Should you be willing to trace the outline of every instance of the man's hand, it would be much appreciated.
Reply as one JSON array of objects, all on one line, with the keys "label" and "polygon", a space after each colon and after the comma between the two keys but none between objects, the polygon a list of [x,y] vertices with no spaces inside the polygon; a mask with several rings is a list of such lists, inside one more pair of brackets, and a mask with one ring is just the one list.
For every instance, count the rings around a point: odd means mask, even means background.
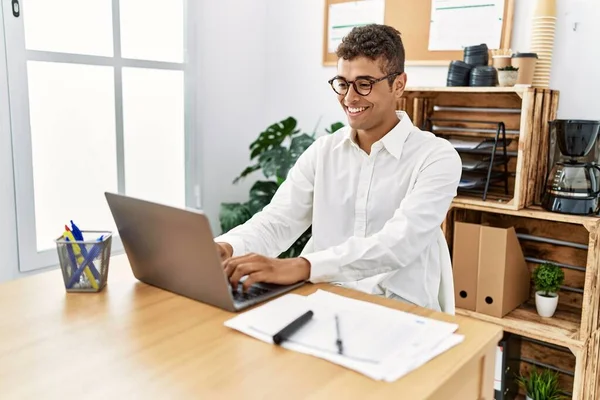
[{"label": "man's hand", "polygon": [[224,261],[232,257],[233,251],[233,250],[232,246],[228,243],[223,242],[214,243],[216,244],[217,251],[220,256],[222,261]]},{"label": "man's hand", "polygon": [[230,258],[224,262],[224,269],[234,289],[236,289],[239,282],[242,277],[247,276],[247,278],[243,283],[243,289],[246,290],[254,283],[261,282],[286,285],[296,283],[304,280],[308,280],[310,276],[310,263],[305,258],[296,258],[286,259],[270,258],[256,254],[250,254],[242,256]]}]

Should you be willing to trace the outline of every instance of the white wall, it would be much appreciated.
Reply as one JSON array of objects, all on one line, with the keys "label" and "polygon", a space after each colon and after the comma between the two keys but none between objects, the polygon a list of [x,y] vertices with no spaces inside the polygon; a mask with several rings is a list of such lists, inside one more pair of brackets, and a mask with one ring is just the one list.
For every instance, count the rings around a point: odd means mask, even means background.
[{"label": "white wall", "polygon": [[[600,65],[600,0],[558,0],[558,14],[551,80],[551,87],[560,90],[560,96],[558,118],[581,119],[600,119],[600,102],[597,97],[600,92],[600,75],[597,70]],[[573,30],[576,22],[576,30]]]},{"label": "white wall", "polygon": [[197,127],[202,137],[202,164],[203,210],[208,214],[214,233],[220,233],[218,214],[220,202],[246,201],[252,178],[233,186],[232,181],[249,163],[249,145],[259,133],[265,129],[265,109],[267,101],[266,62],[267,39],[266,34],[266,0],[243,1],[239,0],[204,0],[198,8],[198,17],[196,23],[199,64],[198,71],[197,116]]}]

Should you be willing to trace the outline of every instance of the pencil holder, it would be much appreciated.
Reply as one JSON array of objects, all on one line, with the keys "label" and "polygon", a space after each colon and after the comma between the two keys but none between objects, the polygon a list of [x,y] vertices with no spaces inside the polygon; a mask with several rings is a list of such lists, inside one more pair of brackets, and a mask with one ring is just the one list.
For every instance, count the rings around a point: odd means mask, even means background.
[{"label": "pencil holder", "polygon": [[61,269],[65,286],[66,292],[98,292],[102,290],[106,284],[108,275],[112,238],[112,232],[102,231],[82,231],[83,236],[83,240],[71,240],[63,236],[55,239]]}]

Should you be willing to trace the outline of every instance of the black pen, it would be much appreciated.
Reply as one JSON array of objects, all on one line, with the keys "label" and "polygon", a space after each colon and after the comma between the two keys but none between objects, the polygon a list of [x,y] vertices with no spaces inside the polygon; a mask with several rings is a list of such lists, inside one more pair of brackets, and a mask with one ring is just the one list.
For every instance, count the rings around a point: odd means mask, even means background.
[{"label": "black pen", "polygon": [[313,311],[308,311],[296,319],[286,326],[273,336],[273,342],[278,345],[284,341],[289,339],[294,333],[308,322],[313,316]]},{"label": "black pen", "polygon": [[337,314],[335,315],[336,329],[337,337],[336,344],[338,348],[338,354],[343,354],[343,343],[341,337],[339,325],[339,318]]}]

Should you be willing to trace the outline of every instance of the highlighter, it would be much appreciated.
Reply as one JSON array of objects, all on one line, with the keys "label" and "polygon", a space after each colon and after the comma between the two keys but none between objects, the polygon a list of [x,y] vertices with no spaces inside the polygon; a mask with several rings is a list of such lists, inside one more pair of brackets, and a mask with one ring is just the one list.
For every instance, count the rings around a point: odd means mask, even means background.
[{"label": "highlighter", "polygon": [[[83,233],[71,219],[71,228],[70,231],[68,227],[69,226],[65,225],[66,230],[72,232],[74,238],[78,241],[84,241]],[[100,279],[100,275],[92,262],[90,266],[91,268],[91,272],[98,281]],[[85,244],[79,248],[83,257],[87,257],[88,253]]]},{"label": "highlighter", "polygon": [[84,264],[85,258],[82,254],[80,246],[74,242],[76,241],[73,235],[70,231],[66,225],[67,230],[64,234],[65,240],[72,242],[73,251],[77,261],[78,265],[81,265],[81,267],[85,267],[83,271],[85,274],[92,287],[97,290],[99,287],[97,282],[89,267]]},{"label": "highlighter", "polygon": [[[80,277],[82,273],[86,273],[86,274],[90,280],[90,275],[87,275],[86,270],[89,271],[88,265],[90,265],[91,261],[95,258],[101,253],[102,247],[101,243],[94,245],[81,265],[75,272],[71,277],[68,283],[67,287],[70,288],[76,283],[78,282]],[[95,280],[89,282],[94,282],[95,285],[94,288],[97,289],[97,284]]]}]

